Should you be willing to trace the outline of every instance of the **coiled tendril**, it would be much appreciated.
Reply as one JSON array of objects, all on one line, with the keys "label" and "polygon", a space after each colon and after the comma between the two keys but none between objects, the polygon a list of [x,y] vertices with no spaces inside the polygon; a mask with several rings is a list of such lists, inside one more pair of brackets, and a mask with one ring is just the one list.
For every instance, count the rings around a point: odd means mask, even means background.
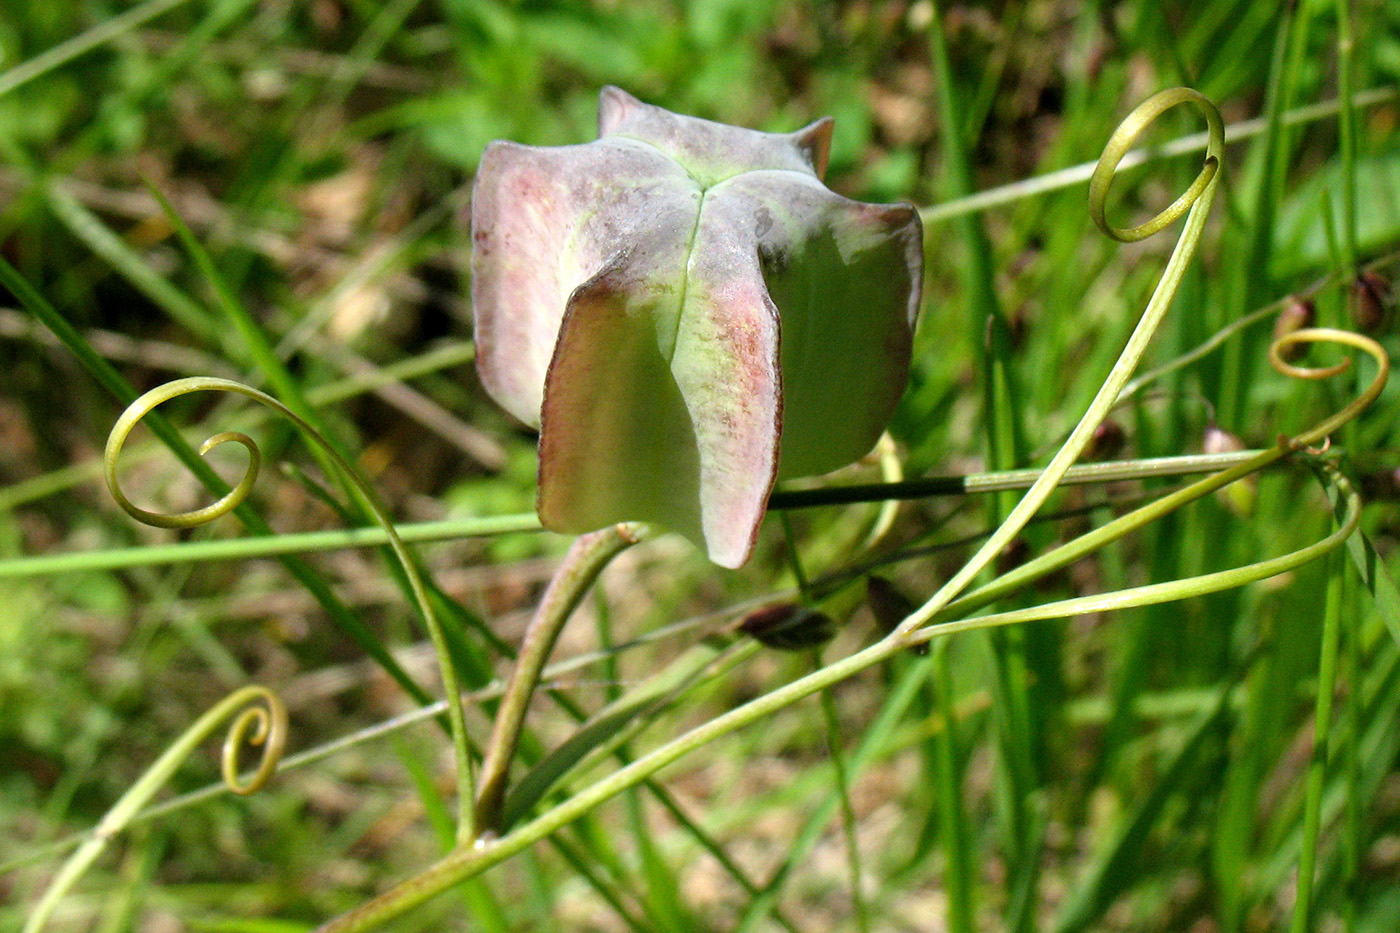
[{"label": "coiled tendril", "polygon": [[[223,780],[234,793],[248,795],[265,786],[272,777],[285,750],[288,728],[287,710],[278,696],[263,686],[249,684],[226,697],[195,721],[150,767],[104,816],[92,834],[65,862],[27,920],[23,933],[35,933],[42,929],[56,906],[103,850],[109,841],[126,827],[133,818],[207,738],[229,723],[221,758]],[[246,744],[261,746],[262,752],[256,769],[245,783],[239,780],[239,751]]]},{"label": "coiled tendril", "polygon": [[[270,781],[285,749],[288,726],[286,706],[274,694],[261,688],[253,688],[260,691],[266,705],[246,705],[229,725],[221,751],[221,775],[227,787],[235,794],[245,796],[257,792]],[[246,745],[261,746],[263,750],[258,765],[246,783],[240,781],[240,751]]]},{"label": "coiled tendril", "polygon": [[1356,417],[1379,397],[1388,379],[1391,364],[1388,355],[1378,342],[1359,333],[1331,328],[1306,328],[1283,335],[1274,341],[1269,348],[1269,362],[1279,372],[1290,377],[1308,380],[1321,380],[1346,372],[1352,365],[1350,358],[1326,367],[1308,367],[1295,365],[1284,358],[1286,352],[1297,345],[1328,342],[1356,348],[1368,354],[1377,363],[1377,372],[1372,381],[1351,403],[1311,428],[1291,438],[1287,443],[1295,450],[1317,443]]},{"label": "coiled tendril", "polygon": [[[1223,123],[1218,110],[1208,98],[1193,89],[1182,87],[1162,91],[1140,105],[1115,130],[1100,157],[1090,180],[1089,191],[1089,211],[1094,223],[1108,236],[1121,242],[1136,242],[1158,232],[1182,216],[1199,200],[1218,173],[1220,166],[1219,147],[1214,144],[1217,139],[1223,140]],[[1186,102],[1194,103],[1207,120],[1211,144],[1201,170],[1188,188],[1171,204],[1145,223],[1127,229],[1114,226],[1106,217],[1108,192],[1118,166],[1147,126],[1168,109]]]},{"label": "coiled tendril", "polygon": [[1390,365],[1386,351],[1372,338],[1350,332],[1325,328],[1313,328],[1293,332],[1274,341],[1269,352],[1271,362],[1283,375],[1316,381],[1338,375],[1351,369],[1350,359],[1328,367],[1304,367],[1286,363],[1281,356],[1293,344],[1331,342],[1362,350],[1377,363],[1377,371],[1369,384],[1344,408],[1294,436],[1281,436],[1276,445],[1237,465],[1196,482],[1115,519],[1086,534],[1003,575],[946,606],[929,623],[913,634],[912,643],[965,629],[1010,624],[1153,604],[1245,585],[1302,566],[1341,545],[1356,528],[1360,518],[1360,498],[1350,481],[1331,463],[1315,461],[1325,480],[1338,492],[1346,507],[1338,528],[1324,539],[1284,555],[1236,568],[1183,579],[1050,603],[990,616],[967,617],[1042,577],[1065,567],[1182,506],[1237,481],[1322,440],[1365,410],[1381,394],[1388,380]]},{"label": "coiled tendril", "polygon": [[[205,391],[229,392],[256,401],[288,419],[323,450],[357,492],[377,523],[384,529],[395,557],[401,566],[438,657],[440,673],[448,703],[447,714],[455,753],[460,794],[467,802],[473,797],[464,717],[460,701],[461,691],[446,639],[417,566],[369,483],[314,427],[281,402],[264,392],[234,381],[212,377],[193,377],[176,380],[151,390],[132,402],[116,421],[104,451],[104,473],[109,490],[121,508],[138,521],[165,528],[192,528],[228,514],[245,501],[257,479],[262,456],[254,440],[242,432],[226,431],[211,436],[198,448],[201,456],[226,443],[236,443],[248,450],[249,462],[238,483],[215,502],[202,508],[180,513],[158,513],[134,505],[120,489],[116,466],[124,443],[135,425],[162,403],[183,395]],[[256,724],[250,720],[239,725],[243,732]]]},{"label": "coiled tendril", "polygon": [[[175,380],[147,392],[131,404],[116,421],[108,437],[103,459],[105,480],[110,493],[121,508],[136,520],[156,527],[185,529],[199,526],[224,516],[242,504],[251,492],[260,472],[261,452],[254,440],[243,432],[227,431],[218,433],[205,440],[197,450],[203,457],[213,449],[228,443],[235,443],[247,450],[249,461],[242,477],[232,489],[211,505],[181,513],[161,513],[141,508],[130,501],[121,488],[117,475],[117,467],[120,453],[131,431],[150,412],[163,403],[176,397],[200,391],[215,390],[237,391],[248,387],[226,380],[203,377]],[[281,405],[266,397],[276,409]],[[255,398],[263,393],[248,396]]]},{"label": "coiled tendril", "polygon": [[[1080,457],[1139,363],[1179,287],[1186,268],[1199,245],[1220,178],[1220,162],[1225,144],[1223,122],[1215,105],[1198,91],[1183,87],[1160,91],[1134,109],[1112,134],[1090,180],[1089,211],[1096,224],[1110,237],[1125,242],[1141,240],[1186,214],[1186,223],[1157,285],[1127,343],[1085,413],[1046,468],[988,540],[945,585],[898,627],[896,634],[908,634],[938,616],[1014,538],[1050,496],[1072,464]],[[1207,154],[1200,173],[1182,195],[1148,222],[1125,230],[1115,227],[1106,218],[1108,192],[1117,167],[1139,135],[1163,112],[1189,101],[1205,115],[1208,132]]]}]

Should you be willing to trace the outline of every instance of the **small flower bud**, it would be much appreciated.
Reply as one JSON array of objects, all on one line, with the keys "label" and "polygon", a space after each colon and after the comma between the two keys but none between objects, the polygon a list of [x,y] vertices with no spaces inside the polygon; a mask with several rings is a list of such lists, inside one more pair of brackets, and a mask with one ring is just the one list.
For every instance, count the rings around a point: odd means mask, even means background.
[{"label": "small flower bud", "polygon": [[1208,454],[1216,454],[1243,451],[1246,447],[1240,438],[1213,423],[1205,429],[1202,446],[1204,452]]},{"label": "small flower bud", "polygon": [[[1276,318],[1273,331],[1273,340],[1278,341],[1297,331],[1314,326],[1316,319],[1316,307],[1311,300],[1294,296]],[[1292,362],[1302,355],[1303,347],[1299,344],[1290,344],[1280,354],[1285,362]]]},{"label": "small flower bud", "polygon": [[1084,459],[1090,461],[1111,460],[1122,452],[1127,442],[1126,432],[1116,420],[1106,419],[1096,428],[1085,453]]},{"label": "small flower bud", "polygon": [[1352,284],[1352,312],[1355,323],[1361,331],[1374,334],[1388,329],[1394,310],[1394,298],[1390,282],[1376,271],[1367,271],[1360,274]]},{"label": "small flower bud", "polygon": [[[1216,498],[1226,509],[1237,516],[1244,517],[1252,512],[1257,490],[1257,478],[1252,474],[1216,491]],[[1206,430],[1203,439],[1203,451],[1208,454],[1215,454],[1241,451],[1246,449],[1244,443],[1238,437],[1212,423]]]},{"label": "small flower bud", "polygon": [[739,625],[738,629],[768,647],[788,651],[795,651],[816,648],[831,640],[835,633],[835,622],[823,613],[792,603],[778,603],[755,610],[747,614]]},{"label": "small flower bud", "polygon": [[[891,582],[885,578],[870,574],[867,578],[866,604],[869,608],[878,628],[885,635],[892,633],[915,609],[915,604]],[[929,648],[926,642],[911,647],[911,651],[918,656],[927,655]]]}]

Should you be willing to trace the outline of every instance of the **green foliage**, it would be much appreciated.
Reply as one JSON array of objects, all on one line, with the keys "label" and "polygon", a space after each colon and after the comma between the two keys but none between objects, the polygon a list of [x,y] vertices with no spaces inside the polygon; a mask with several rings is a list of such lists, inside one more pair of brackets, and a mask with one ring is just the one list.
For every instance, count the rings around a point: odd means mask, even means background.
[{"label": "green foliage", "polygon": [[[1282,379],[1264,361],[1272,319],[1292,293],[1313,298],[1321,325],[1351,327],[1348,268],[1355,261],[1395,278],[1400,157],[1396,142],[1400,9],[1381,0],[1275,5],[1244,0],[1004,3],[601,2],[148,0],[18,4],[0,17],[0,560],[0,928],[19,928],[66,855],[191,721],[254,679],[289,701],[293,755],[272,785],[246,800],[223,800],[204,752],[175,773],[161,812],[140,814],[60,906],[52,929],[307,930],[431,864],[449,847],[454,788],[443,729],[399,724],[390,743],[365,729],[431,719],[399,684],[436,695],[402,573],[342,529],[365,519],[293,433],[227,398],[170,403],[167,422],[256,435],[269,467],[236,522],[181,533],[134,527],[102,491],[95,453],[130,397],[173,376],[246,374],[316,421],[377,488],[419,554],[448,648],[471,694],[465,731],[484,745],[513,645],[566,543],[514,518],[498,533],[476,519],[532,510],[535,438],[495,408],[470,368],[466,188],[490,139],[559,146],[594,138],[598,85],[612,83],[665,108],[776,132],[836,117],[828,183],[849,198],[938,205],[926,229],[926,297],[911,381],[891,431],[909,477],[1043,465],[1090,403],[1160,276],[1170,234],[1124,249],[1093,232],[1078,181],[1034,183],[984,211],[961,197],[1093,161],[1124,113],[1159,88],[1189,83],[1220,104],[1228,125],[1264,121],[1227,151],[1221,203],[1143,368],[1168,366],[1112,412],[1132,459],[1196,453],[1210,424],[1261,447],[1346,405],[1373,370],[1314,384]],[[393,929],[732,929],[924,929],[946,909],[950,929],[1135,930],[1393,929],[1400,827],[1400,599],[1395,584],[1398,392],[1393,385],[1332,447],[1368,501],[1343,555],[1237,591],[940,638],[926,657],[903,648],[693,752],[466,885],[395,920]],[[765,523],[749,567],[722,574],[674,537],[640,544],[608,570],[563,637],[522,734],[505,823],[527,827],[698,725],[812,674],[811,654],[764,651],[731,630],[756,605],[805,600],[838,624],[819,670],[831,672],[879,637],[856,583],[875,566],[919,604],[953,576],[1014,493],[995,506],[947,495],[903,503],[886,535],[862,551],[879,506],[855,503],[789,513],[800,574],[776,520]],[[982,611],[1003,613],[1276,558],[1329,536],[1334,516],[1308,471],[1289,466],[1256,475],[1251,496],[1200,501],[1004,593]],[[1170,479],[1060,489],[987,579],[1113,521]],[[197,507],[242,461],[217,456],[194,478],[166,449],[176,429],[151,421],[160,443],[134,436],[121,475],[135,502],[172,511]],[[1120,173],[1108,216],[1126,227],[1158,211],[1200,171],[1195,153]],[[1371,95],[1348,119],[1293,111],[1337,96],[1339,9],[1351,13],[1350,87]],[[1294,913],[1302,852],[1317,854],[1311,913]],[[1158,143],[1201,129],[1188,107],[1149,131]],[[831,482],[890,482],[871,461]],[[274,555],[274,533],[308,551]]]}]

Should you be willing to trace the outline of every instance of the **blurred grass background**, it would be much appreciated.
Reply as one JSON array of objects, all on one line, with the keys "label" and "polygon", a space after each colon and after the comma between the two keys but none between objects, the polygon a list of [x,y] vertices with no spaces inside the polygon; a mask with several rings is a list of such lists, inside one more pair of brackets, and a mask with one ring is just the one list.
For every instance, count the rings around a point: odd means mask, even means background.
[{"label": "blurred grass background", "polygon": [[[777,132],[836,117],[829,185],[852,198],[934,205],[1094,159],[1122,114],[1162,86],[1199,88],[1235,123],[1338,96],[1338,4],[1123,0],[962,3],[756,0],[387,0],[80,0],[0,9],[0,252],[138,389],[192,373],[236,376],[300,393],[406,522],[531,511],[535,443],[483,395],[470,365],[467,212],[473,168],[491,138],[559,146],[593,137],[598,87],[609,82],[672,110]],[[395,923],[394,930],[483,929],[1276,930],[1291,916],[1326,569],[1312,566],[1285,580],[1185,603],[952,639],[937,661],[911,657],[840,686],[829,705],[802,704],[667,771],[666,794],[627,795],[545,846]],[[60,858],[45,845],[91,826],[182,727],[234,686],[256,679],[287,697],[300,750],[412,709],[412,701],[328,619],[335,612],[269,558],[38,574],[26,560],[42,555],[242,535],[235,522],[181,535],[133,526],[102,490],[95,460],[120,406],[22,307],[0,290],[0,926],[15,927]],[[928,280],[911,384],[892,429],[910,475],[1042,462],[1101,381],[1158,275],[1171,235],[1122,248],[1093,231],[1077,184],[927,226]],[[440,849],[451,758],[440,731],[422,724],[289,772],[248,801],[221,797],[140,824],[77,890],[55,925],[66,930],[302,930],[424,866]],[[1322,323],[1353,326],[1349,267],[1361,260],[1389,277],[1400,242],[1400,107],[1394,99],[1358,110],[1351,153],[1334,118],[1267,131],[1231,148],[1211,232],[1150,363],[1175,359],[1244,315],[1308,289]],[[1400,651],[1354,586],[1337,747],[1327,774],[1316,927],[1393,933],[1400,925]],[[605,654],[559,683],[562,699],[589,711],[794,579],[782,529],[770,521],[751,566],[731,574],[666,538],[619,561],[557,655]],[[1097,457],[1190,454],[1214,425],[1256,447],[1341,405],[1344,387],[1290,385],[1265,365],[1269,318],[1135,396]],[[1248,494],[1204,502],[1042,584],[1043,599],[1172,578],[1283,553],[1326,534],[1331,517],[1306,475],[1263,476]],[[476,685],[497,673],[566,541],[530,532],[423,546]],[[436,681],[395,576],[373,550],[308,555],[308,570],[424,685]],[[994,514],[980,501],[906,503],[879,559],[910,597],[928,596]],[[270,526],[287,534],[360,521],[327,505],[320,466],[283,426],[258,429],[273,462],[254,499]],[[1395,391],[1339,442],[1369,499],[1364,528],[1388,559],[1397,543]],[[652,724],[643,744],[763,692],[811,666],[809,656],[768,653],[691,691]],[[1400,84],[1400,6],[1353,0],[1354,88]],[[811,576],[849,566],[874,506],[794,513],[794,541]],[[135,499],[186,509],[205,496],[170,458],[131,452],[123,476]],[[1105,520],[1144,483],[1058,497],[1071,519],[1031,527],[1022,556]],[[1173,198],[1199,166],[1189,155],[1124,174],[1118,211],[1139,216]],[[830,752],[844,749],[862,895],[854,898]],[[175,422],[225,429],[244,409],[203,396],[167,406]],[[146,185],[165,194],[207,251],[222,289],[186,248]],[[831,657],[874,637],[868,610],[849,598]],[[543,701],[531,722],[536,754],[568,734],[572,719]],[[983,401],[989,317],[1011,393]],[[187,765],[173,790],[196,789],[216,776],[212,754]],[[1192,113],[1173,113],[1150,132],[1156,142],[1199,130]],[[283,369],[270,368],[238,317],[252,319]],[[689,623],[625,651],[610,648],[677,621]],[[987,423],[1008,426],[1003,451],[988,453]]]}]

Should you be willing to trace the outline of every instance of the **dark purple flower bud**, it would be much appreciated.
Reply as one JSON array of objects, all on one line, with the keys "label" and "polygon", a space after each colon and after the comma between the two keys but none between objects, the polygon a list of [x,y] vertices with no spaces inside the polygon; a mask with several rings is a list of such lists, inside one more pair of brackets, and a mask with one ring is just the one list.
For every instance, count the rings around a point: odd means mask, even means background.
[{"label": "dark purple flower bud", "polygon": [[[1316,306],[1310,299],[1301,298],[1294,296],[1276,317],[1273,332],[1274,341],[1280,340],[1297,331],[1314,326],[1316,319]],[[1288,346],[1282,350],[1281,355],[1285,362],[1294,362],[1303,354],[1304,345],[1295,343]]]},{"label": "dark purple flower bud", "polygon": [[1390,282],[1376,271],[1364,271],[1353,281],[1351,293],[1353,320],[1362,332],[1373,334],[1383,332],[1389,328],[1394,311],[1394,298]]},{"label": "dark purple flower bud", "polygon": [[751,611],[740,623],[739,630],[768,647],[788,651],[795,651],[819,647],[832,639],[835,633],[835,622],[825,614],[794,603],[779,603]]}]

